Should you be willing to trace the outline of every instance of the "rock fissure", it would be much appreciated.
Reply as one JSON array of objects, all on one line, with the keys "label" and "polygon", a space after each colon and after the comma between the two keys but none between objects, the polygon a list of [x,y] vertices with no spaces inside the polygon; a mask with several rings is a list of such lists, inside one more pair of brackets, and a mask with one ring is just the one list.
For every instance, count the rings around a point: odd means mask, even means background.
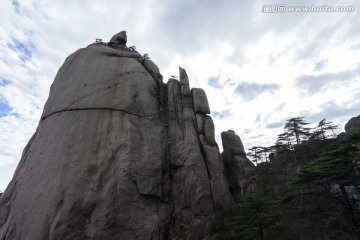
[{"label": "rock fissure", "polygon": [[136,117],[148,120],[153,120],[148,118],[160,115],[158,113],[145,116],[144,115],[140,115],[123,110],[118,109],[106,108],[74,108],[72,109],[67,109],[54,112],[46,116],[42,117],[42,121],[53,115],[60,113],[67,112],[78,111],[82,111],[99,110],[104,110],[111,111],[122,112],[131,115],[136,116]]},{"label": "rock fissure", "polygon": [[136,91],[133,86],[131,88],[133,92],[134,93],[132,99],[133,97],[133,102],[134,102],[137,109],[137,114],[135,115],[139,116],[143,116],[144,113],[143,112],[141,108],[141,105],[139,104],[137,98],[138,100],[138,95]]},{"label": "rock fissure", "polygon": [[[201,145],[200,141],[200,137],[199,139],[199,146],[201,150],[201,153],[203,157],[204,163],[206,167],[206,170],[208,177],[209,182],[211,183],[212,179],[209,167],[207,161],[206,156],[207,158],[205,151]],[[213,211],[216,212],[216,207],[215,207],[216,205],[214,197],[213,188],[212,190],[212,186],[211,184],[209,185],[210,189],[211,195],[213,206]]]},{"label": "rock fissure", "polygon": [[110,53],[109,53],[106,55],[111,57],[126,58],[130,58],[138,60],[141,60],[143,57],[142,56],[135,53],[131,54],[118,53],[112,52]]}]

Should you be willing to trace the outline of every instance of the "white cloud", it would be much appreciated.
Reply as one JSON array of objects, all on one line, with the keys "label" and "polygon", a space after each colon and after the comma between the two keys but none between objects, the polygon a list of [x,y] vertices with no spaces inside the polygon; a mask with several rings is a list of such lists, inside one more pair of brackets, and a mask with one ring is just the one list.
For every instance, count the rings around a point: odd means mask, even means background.
[{"label": "white cloud", "polygon": [[[166,81],[169,75],[177,75],[179,65],[187,69],[191,87],[202,87],[207,92],[216,127],[216,135],[218,140],[221,131],[233,129],[240,134],[246,148],[256,145],[268,145],[273,143],[282,127],[281,122],[291,117],[303,114],[312,121],[318,121],[324,118],[343,124],[351,117],[360,114],[359,105],[360,88],[358,72],[360,53],[359,49],[360,3],[354,0],[345,2],[311,1],[301,1],[301,4],[355,5],[355,13],[289,13],[269,14],[261,13],[261,4],[272,4],[267,1],[229,1],[221,5],[216,1],[145,1],[119,1],[115,0],[99,1],[92,0],[88,1],[35,0],[13,1],[7,0],[2,3],[2,12],[0,16],[0,103],[6,102],[11,110],[7,116],[0,116],[0,191],[4,189],[20,157],[22,150],[34,132],[40,118],[42,108],[48,96],[50,86],[58,69],[70,53],[93,42],[98,38],[108,41],[112,35],[122,30],[128,30],[128,45],[136,45],[139,52],[148,54],[159,67]],[[235,91],[238,86],[244,82],[251,86],[278,86],[275,91],[248,91],[239,96]],[[209,77],[217,77],[218,89],[208,85]],[[300,5],[299,1],[287,0],[286,5]],[[251,95],[251,101],[244,101],[244,97]],[[279,0],[273,0],[272,3],[285,3]]]}]

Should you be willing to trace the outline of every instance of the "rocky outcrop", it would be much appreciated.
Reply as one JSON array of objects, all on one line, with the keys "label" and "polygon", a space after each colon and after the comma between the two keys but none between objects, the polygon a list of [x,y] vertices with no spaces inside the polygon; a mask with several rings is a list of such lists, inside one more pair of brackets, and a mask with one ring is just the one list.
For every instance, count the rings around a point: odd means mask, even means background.
[{"label": "rocky outcrop", "polygon": [[234,200],[238,203],[242,199],[247,195],[257,192],[257,186],[251,182],[250,178],[254,175],[255,167],[251,161],[247,157],[241,140],[239,136],[235,134],[234,130],[230,130],[221,133],[223,148],[222,157],[225,165],[227,180],[228,178],[229,187]]},{"label": "rocky outcrop", "polygon": [[[228,188],[226,178],[224,174],[224,169],[216,142],[214,145],[214,128],[211,118],[204,113],[199,113],[195,116],[193,100],[194,96],[188,85],[188,77],[184,69],[180,68],[180,82],[174,79],[170,79],[167,85],[168,95],[168,113],[169,135],[170,147],[169,145],[171,175],[173,182],[174,205],[175,217],[175,235],[182,239],[186,239],[188,233],[196,239],[201,236],[198,232],[205,233],[209,225],[204,226],[204,221],[210,224],[210,217],[213,216],[216,210],[230,205],[232,200]],[[206,127],[197,125],[197,120],[207,122]],[[196,217],[194,221],[192,216],[195,212]]]},{"label": "rocky outcrop", "polygon": [[114,36],[110,44],[93,44],[70,55],[58,72],[53,84],[40,121],[37,130],[23,151],[22,157],[11,182],[0,198],[0,240],[47,239],[93,239],[198,239],[208,235],[210,222],[216,211],[232,206],[233,202],[229,189],[224,168],[214,136],[214,125],[210,116],[205,92],[198,89],[191,91],[186,71],[180,67],[180,81],[173,79],[164,84],[158,68],[153,62],[123,45],[119,38]]},{"label": "rocky outcrop", "polygon": [[349,134],[354,133],[360,130],[360,115],[356,117],[352,117],[345,125],[345,130],[347,134],[351,133]]},{"label": "rocky outcrop", "polygon": [[126,31],[122,31],[118,33],[113,36],[110,40],[110,42],[111,44],[126,45],[127,41],[127,38]]},{"label": "rocky outcrop", "polygon": [[210,114],[210,109],[209,107],[207,98],[204,90],[199,88],[193,88],[192,91],[193,98],[194,108],[195,113]]}]

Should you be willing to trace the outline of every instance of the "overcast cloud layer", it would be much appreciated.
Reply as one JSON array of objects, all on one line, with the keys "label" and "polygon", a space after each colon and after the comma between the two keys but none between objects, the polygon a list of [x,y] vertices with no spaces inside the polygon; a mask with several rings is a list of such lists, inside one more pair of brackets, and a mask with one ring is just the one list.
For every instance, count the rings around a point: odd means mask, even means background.
[{"label": "overcast cloud layer", "polygon": [[[246,148],[256,145],[272,145],[287,119],[300,115],[315,124],[325,118],[343,126],[349,118],[360,114],[360,2],[356,0],[308,1],[288,0],[240,1],[148,0],[130,1],[108,0],[101,1],[87,0],[70,1],[66,0],[1,0],[0,21],[0,190],[4,191],[10,180],[27,142],[35,131],[52,82],[59,68],[67,56],[79,48],[85,47],[99,38],[108,41],[117,31],[128,30],[128,46],[135,45],[141,54],[147,53],[159,67],[165,80],[171,75],[178,75],[178,65],[184,67],[188,73],[191,87],[201,87],[206,91],[215,124],[218,143],[221,145],[220,132],[233,128],[240,136]],[[284,4],[288,7],[293,5],[310,6],[354,6],[354,12],[306,12],[262,13],[264,4]]]}]

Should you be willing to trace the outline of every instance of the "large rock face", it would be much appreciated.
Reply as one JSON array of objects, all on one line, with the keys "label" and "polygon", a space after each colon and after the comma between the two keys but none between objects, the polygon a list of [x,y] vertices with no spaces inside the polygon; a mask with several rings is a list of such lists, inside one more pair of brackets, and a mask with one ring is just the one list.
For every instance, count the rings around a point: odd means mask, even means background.
[{"label": "large rock face", "polygon": [[122,41],[114,41],[110,44],[93,44],[70,55],[60,69],[54,81],[37,130],[25,148],[22,157],[11,182],[0,198],[0,240],[83,239],[198,239],[208,234],[210,221],[217,210],[231,206],[233,202],[228,186],[224,168],[214,136],[214,125],[211,118],[206,114],[210,111],[204,91],[198,89],[191,91],[185,69],[180,69],[180,81],[171,78],[165,85],[157,67],[152,61],[127,48]]}]

